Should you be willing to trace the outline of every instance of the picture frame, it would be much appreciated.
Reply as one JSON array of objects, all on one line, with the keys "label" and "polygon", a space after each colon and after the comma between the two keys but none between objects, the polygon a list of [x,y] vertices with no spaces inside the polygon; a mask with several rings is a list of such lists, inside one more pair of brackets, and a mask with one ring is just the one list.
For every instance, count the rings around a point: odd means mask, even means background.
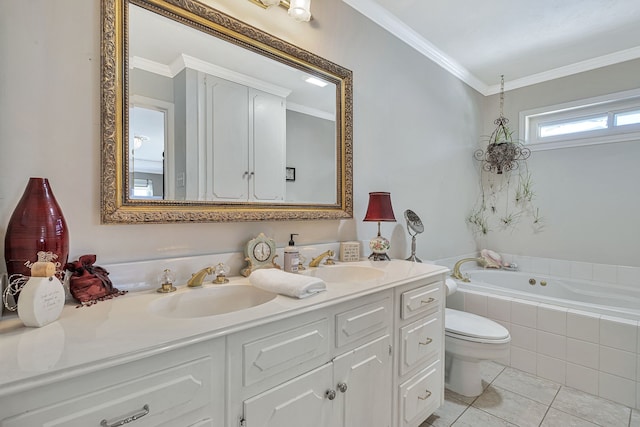
[{"label": "picture frame", "polygon": [[295,181],[296,171],[294,167],[286,167],[286,181]]}]

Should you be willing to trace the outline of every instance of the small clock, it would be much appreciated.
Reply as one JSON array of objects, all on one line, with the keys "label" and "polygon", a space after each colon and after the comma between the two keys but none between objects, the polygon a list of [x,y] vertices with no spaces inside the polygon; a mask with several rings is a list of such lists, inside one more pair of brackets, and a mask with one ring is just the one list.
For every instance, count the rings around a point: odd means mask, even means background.
[{"label": "small clock", "polygon": [[282,268],[274,262],[277,256],[275,242],[273,239],[266,237],[262,232],[258,236],[248,242],[245,248],[245,261],[247,261],[247,266],[241,270],[241,274],[246,277],[247,277],[254,271],[261,268]]}]

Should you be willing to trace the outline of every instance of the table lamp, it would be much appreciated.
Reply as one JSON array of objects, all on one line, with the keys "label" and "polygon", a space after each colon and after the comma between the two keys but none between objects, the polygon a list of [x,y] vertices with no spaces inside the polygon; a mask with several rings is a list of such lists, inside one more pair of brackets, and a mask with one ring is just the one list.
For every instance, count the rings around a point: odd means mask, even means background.
[{"label": "table lamp", "polygon": [[390,247],[389,240],[381,236],[380,229],[380,221],[394,222],[396,221],[391,204],[390,193],[386,192],[371,192],[369,195],[369,202],[367,211],[363,221],[378,221],[378,231],[377,236],[370,241],[370,246],[372,253],[368,258],[375,261],[390,260],[387,253]]}]

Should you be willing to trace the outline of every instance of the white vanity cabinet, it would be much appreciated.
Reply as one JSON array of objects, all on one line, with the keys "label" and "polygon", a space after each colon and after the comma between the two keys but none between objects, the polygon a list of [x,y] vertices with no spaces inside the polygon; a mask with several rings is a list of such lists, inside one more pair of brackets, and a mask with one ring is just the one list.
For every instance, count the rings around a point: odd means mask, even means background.
[{"label": "white vanity cabinet", "polygon": [[311,315],[305,315],[257,328],[230,337],[228,350],[230,363],[231,392],[229,410],[242,427],[297,427],[301,425],[323,427],[391,427],[391,383],[392,349],[391,334],[393,314],[392,303],[392,291],[388,290],[358,300],[319,310]]},{"label": "white vanity cabinet", "polygon": [[416,282],[396,288],[395,294],[398,305],[396,320],[397,324],[397,353],[395,392],[395,406],[397,427],[417,427],[444,402],[444,307],[445,295],[443,279],[439,277]]},{"label": "white vanity cabinet", "polygon": [[[205,317],[194,320],[146,318],[140,322],[161,326],[158,331],[134,330],[122,340],[125,347],[138,334],[159,334],[172,327],[180,330],[179,338],[151,341],[151,345],[103,358],[95,350],[92,357],[77,355],[100,347],[99,341],[79,345],[79,334],[68,340],[65,358],[77,357],[80,362],[42,375],[26,376],[20,381],[4,383],[5,388],[0,390],[0,427],[71,427],[128,425],[141,427],[417,427],[443,403],[444,379],[444,269],[434,269],[432,274],[422,274],[420,279],[405,279],[404,275],[390,283],[375,284],[379,289],[363,292],[347,290],[342,297],[331,297],[331,290],[307,300],[275,299],[270,309],[280,310],[266,317],[262,308],[235,313],[236,319],[224,325],[224,317]],[[108,325],[110,319],[125,315],[124,304],[136,310],[142,301],[153,302],[157,297],[151,294],[104,303],[102,307],[109,316],[96,316],[91,330],[109,331],[113,337],[128,333],[126,329],[111,330],[114,326],[134,323],[134,316]],[[413,271],[414,266],[404,264],[396,268]],[[34,330],[24,330],[25,337]]]},{"label": "white vanity cabinet", "polygon": [[286,107],[284,98],[211,75],[204,75],[204,133],[205,143],[202,148],[207,178],[203,184],[207,200],[226,201],[251,201],[278,202],[284,200],[286,184],[285,176],[286,148]]},{"label": "white vanity cabinet", "polygon": [[0,399],[0,427],[46,426],[51,427],[71,427],[132,425],[138,427],[178,426],[193,427],[224,427],[224,405],[220,398],[224,393],[224,339],[204,343],[97,370],[81,369],[87,373],[75,377],[45,385]]}]

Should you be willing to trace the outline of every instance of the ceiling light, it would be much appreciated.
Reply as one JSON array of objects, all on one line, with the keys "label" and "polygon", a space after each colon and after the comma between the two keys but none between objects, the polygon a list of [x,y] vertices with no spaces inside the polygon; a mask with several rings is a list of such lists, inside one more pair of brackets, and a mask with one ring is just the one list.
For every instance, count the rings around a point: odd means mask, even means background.
[{"label": "ceiling light", "polygon": [[304,79],[305,81],[306,82],[320,87],[324,87],[328,85],[328,83],[327,82],[322,80],[315,77],[308,77]]}]

